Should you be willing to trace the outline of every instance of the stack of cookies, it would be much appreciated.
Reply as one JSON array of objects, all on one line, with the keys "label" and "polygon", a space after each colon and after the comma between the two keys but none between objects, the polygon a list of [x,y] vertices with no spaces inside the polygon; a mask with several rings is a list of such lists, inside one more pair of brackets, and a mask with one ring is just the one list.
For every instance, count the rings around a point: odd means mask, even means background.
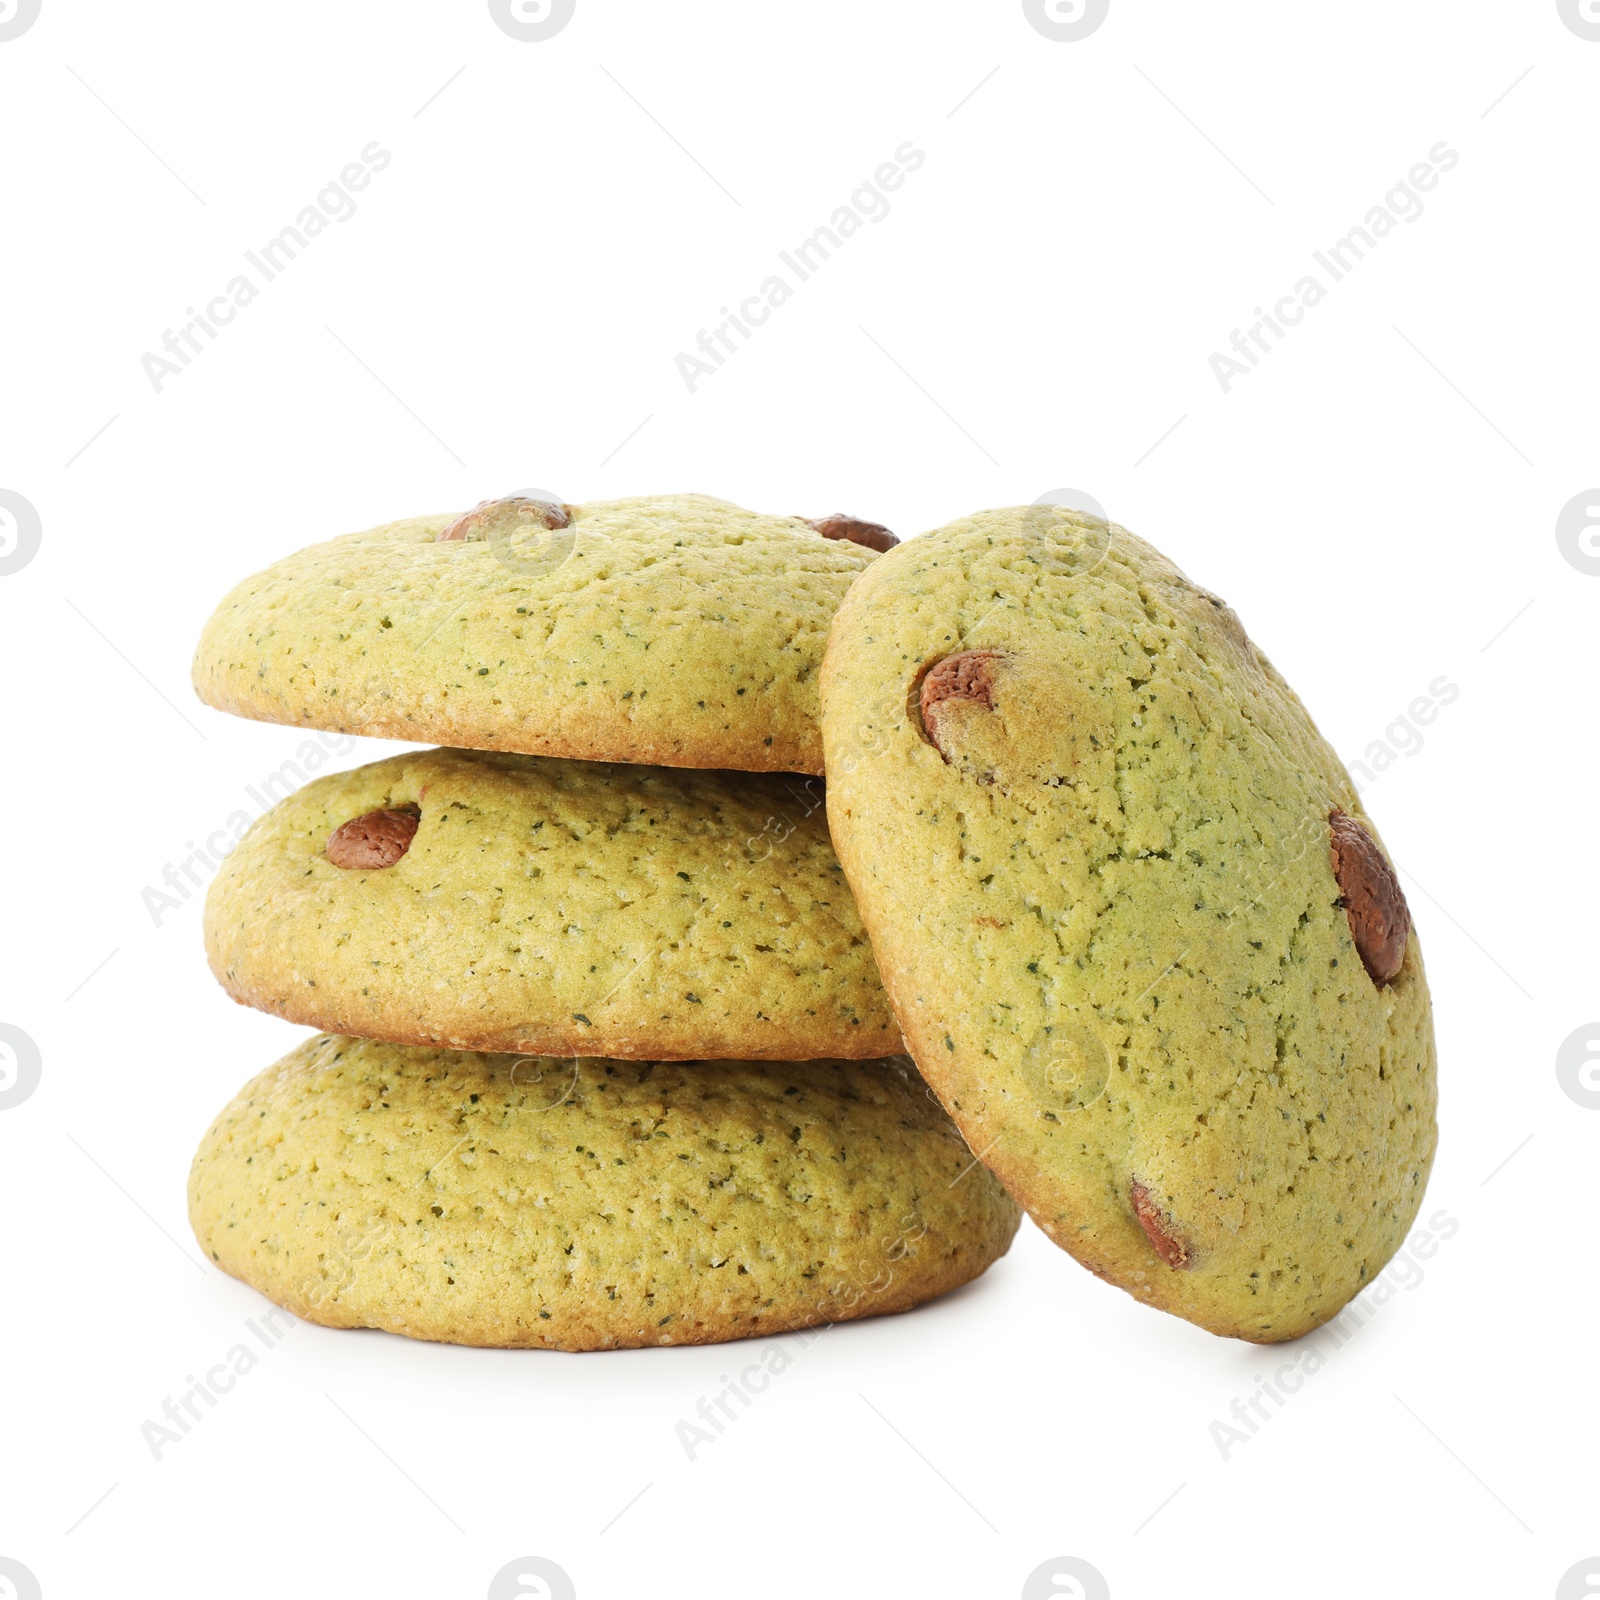
[{"label": "stack of cookies", "polygon": [[1268,1342],[1308,1332],[1376,1278],[1416,1216],[1435,1148],[1435,1062],[1427,984],[1400,882],[1340,762],[1231,610],[1125,529],[1048,505],[977,514],[902,545],[871,523],[761,516],[697,495],[568,507],[532,493],[331,541],[249,579],[224,600],[201,640],[194,677],[202,699],[248,718],[445,745],[314,781],[257,822],[212,883],[205,927],[213,971],[236,999],[323,1031],[244,1089],[205,1135],[191,1175],[191,1219],[212,1259],[303,1317],[465,1343],[582,1349],[715,1340],[903,1309],[975,1277],[1008,1248],[1023,1206],[1058,1245],[1137,1298],[1221,1334]]},{"label": "stack of cookies", "polygon": [[209,1257],[301,1317],[468,1344],[586,1349],[723,1340],[907,1308],[974,1278],[1007,1249],[1021,1216],[910,1065],[825,822],[817,684],[830,621],[850,584],[894,539],[868,523],[761,516],[704,496],[675,496],[574,507],[520,495],[466,513],[397,523],[306,549],[236,587],[205,628],[194,679],[207,703],[261,721],[445,745],[314,780],[256,822],[213,881],[206,908],[206,946],[215,975],[235,999],[321,1031],[242,1090],[205,1136],[191,1174],[190,1217]]}]

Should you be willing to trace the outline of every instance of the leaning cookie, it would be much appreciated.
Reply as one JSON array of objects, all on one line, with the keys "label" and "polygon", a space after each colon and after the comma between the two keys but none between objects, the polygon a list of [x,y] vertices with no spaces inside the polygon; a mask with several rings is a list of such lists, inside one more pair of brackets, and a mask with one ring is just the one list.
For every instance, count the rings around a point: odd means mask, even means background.
[{"label": "leaning cookie", "polygon": [[852,581],[895,537],[881,526],[838,515],[815,522],[756,514],[705,495],[676,495],[571,506],[522,497],[484,503],[471,512],[402,521],[309,547],[242,582],[221,603],[203,631],[193,665],[194,687],[208,705],[258,720],[419,742],[597,760],[764,771],[822,772],[816,681],[831,616]]},{"label": "leaning cookie", "polygon": [[1428,987],[1400,884],[1347,774],[1301,705],[1228,608],[1123,529],[1051,507],[976,514],[899,548],[863,576],[835,620],[822,686],[831,827],[910,1050],[970,1142],[1058,1245],[1139,1298],[1223,1334],[1271,1342],[1308,1332],[1371,1282],[1401,1242],[1421,1200],[1435,1148],[1435,1056]]},{"label": "leaning cookie", "polygon": [[818,780],[561,761],[501,754],[438,750],[408,754],[312,781],[258,820],[220,869],[206,898],[205,939],[213,971],[234,998],[303,1025],[406,1043],[473,1049],[657,1059],[875,1057],[900,1050],[900,1037],[826,827]]},{"label": "leaning cookie", "polygon": [[465,1345],[581,1350],[717,1342],[905,1310],[972,1280],[1006,1252],[1021,1216],[904,1060],[766,1065],[736,1062],[678,1064],[478,1055],[323,1036],[307,1041],[241,1091],[201,1140],[189,1181],[190,1223],[208,1258],[297,1315],[331,1327],[367,1327]]}]

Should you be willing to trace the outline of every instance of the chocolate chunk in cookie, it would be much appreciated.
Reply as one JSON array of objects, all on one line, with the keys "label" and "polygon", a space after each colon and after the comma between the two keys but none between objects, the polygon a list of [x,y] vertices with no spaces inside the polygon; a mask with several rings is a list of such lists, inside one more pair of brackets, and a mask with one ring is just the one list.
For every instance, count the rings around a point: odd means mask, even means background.
[{"label": "chocolate chunk in cookie", "polygon": [[1402,970],[1410,929],[1409,908],[1393,868],[1365,827],[1336,807],[1329,815],[1331,859],[1355,946],[1369,975],[1380,988],[1392,981]]},{"label": "chocolate chunk in cookie", "polygon": [[397,808],[377,810],[347,821],[331,834],[325,847],[326,858],[334,865],[347,870],[389,868],[406,854],[419,826],[420,810],[416,805],[409,804]]},{"label": "chocolate chunk in cookie", "polygon": [[570,518],[566,506],[524,497],[511,497],[484,501],[452,523],[438,535],[439,542],[487,539],[493,535],[507,533],[529,525],[541,526],[548,531],[569,526]]},{"label": "chocolate chunk in cookie", "polygon": [[802,519],[826,539],[835,540],[846,540],[879,552],[886,552],[899,544],[898,538],[884,525],[868,522],[839,512],[829,517],[818,520]]},{"label": "chocolate chunk in cookie", "polygon": [[942,738],[948,707],[962,703],[974,704],[988,710],[993,710],[993,690],[1003,662],[1003,653],[993,650],[971,650],[947,657],[929,670],[923,679],[918,702],[928,741],[949,761],[950,757]]}]

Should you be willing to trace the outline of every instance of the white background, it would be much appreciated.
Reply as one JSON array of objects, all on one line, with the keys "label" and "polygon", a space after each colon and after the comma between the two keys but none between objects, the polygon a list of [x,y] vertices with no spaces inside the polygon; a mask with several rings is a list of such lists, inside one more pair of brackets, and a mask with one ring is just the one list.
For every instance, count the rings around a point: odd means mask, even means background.
[{"label": "white background", "polygon": [[[585,1],[554,39],[515,42],[480,4],[45,4],[36,24],[1,47],[0,484],[38,510],[40,553],[0,580],[0,666],[8,700],[0,1018],[38,1043],[41,1084],[0,1118],[0,1555],[27,1566],[44,1596],[480,1595],[513,1557],[556,1561],[580,1596],[1015,1595],[1049,1557],[1091,1562],[1112,1597],[1548,1596],[1600,1543],[1593,1464],[1597,1112],[1561,1090],[1558,1047],[1595,1017],[1595,634],[1600,578],[1561,557],[1560,508],[1597,482],[1595,128],[1600,49],[1564,24],[1554,0],[1397,6],[1118,0],[1090,38],[1051,42],[1018,5]],[[301,1325],[157,1463],[140,1425],[241,1338],[263,1301],[202,1263],[184,1222],[184,1180],[196,1139],[232,1092],[303,1033],[230,1004],[205,970],[198,895],[155,926],[140,898],[305,737],[211,713],[188,690],[189,653],[209,608],[237,579],[309,541],[529,485],[575,500],[697,489],[778,513],[850,511],[912,534],[970,510],[1076,487],[1231,601],[1348,760],[1403,747],[1364,793],[1403,871],[1437,999],[1443,1136],[1423,1217],[1444,1209],[1458,1228],[1347,1345],[1225,1460],[1210,1426],[1287,1359],[1162,1317],[1090,1277],[1031,1228],[980,1283],[913,1315],[832,1329],[692,1462],[673,1427],[758,1349],[719,1347],[584,1356],[467,1351]],[[737,355],[690,394],[673,361],[909,139],[926,162]],[[335,223],[158,394],[140,362],[373,140],[393,158]],[[1230,394],[1207,364],[1443,140],[1460,163]],[[1460,692],[1415,741],[1396,718],[1442,674]],[[1028,1593],[1094,1593],[1045,1576]]]}]

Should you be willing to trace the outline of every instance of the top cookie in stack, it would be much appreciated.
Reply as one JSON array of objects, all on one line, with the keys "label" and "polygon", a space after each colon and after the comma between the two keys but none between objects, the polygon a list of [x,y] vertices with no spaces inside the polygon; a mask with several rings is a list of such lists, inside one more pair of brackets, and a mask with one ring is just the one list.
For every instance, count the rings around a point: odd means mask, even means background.
[{"label": "top cookie in stack", "polygon": [[568,758],[750,771],[822,773],[817,679],[832,617],[854,578],[897,540],[883,527],[838,515],[818,522],[758,514],[706,495],[674,495],[569,506],[522,495],[484,503],[469,513],[408,519],[308,547],[239,584],[223,601],[203,633],[194,664],[194,687],[208,705],[253,719],[354,734]]}]

